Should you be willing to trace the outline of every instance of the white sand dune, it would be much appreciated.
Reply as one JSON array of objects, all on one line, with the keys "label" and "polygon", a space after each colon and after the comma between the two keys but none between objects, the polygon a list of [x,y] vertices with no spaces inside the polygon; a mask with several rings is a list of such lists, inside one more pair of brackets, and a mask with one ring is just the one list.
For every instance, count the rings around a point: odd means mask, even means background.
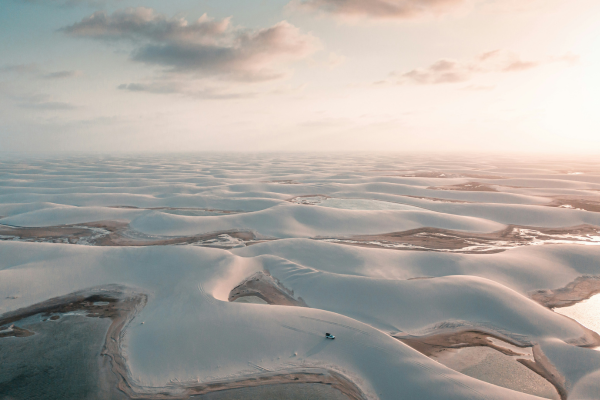
[{"label": "white sand dune", "polygon": [[[493,332],[539,350],[562,381],[565,399],[596,399],[600,390],[600,352],[580,346],[594,342],[593,332],[531,299],[534,291],[563,288],[581,277],[600,276],[600,246],[571,244],[533,245],[487,254],[392,250],[330,243],[314,239],[374,235],[428,227],[476,235],[500,231],[511,225],[561,229],[586,224],[588,232],[600,231],[600,213],[583,209],[549,207],[558,195],[600,198],[600,176],[591,165],[572,160],[520,161],[359,155],[322,157],[307,155],[207,156],[85,159],[25,160],[21,163],[0,162],[0,225],[12,227],[52,227],[113,220],[129,225],[130,236],[182,237],[221,232],[252,231],[260,243],[239,239],[239,248],[220,249],[203,242],[137,247],[48,243],[42,230],[36,240],[8,235],[0,237],[0,315],[86,289],[119,284],[148,296],[148,301],[122,333],[121,351],[130,384],[147,394],[162,392],[178,393],[193,384],[240,381],[246,378],[308,368],[334,370],[355,384],[367,399],[539,399],[453,371],[391,336],[420,336],[465,330]],[[304,307],[228,302],[231,290],[260,271],[269,274]],[[471,183],[491,186],[495,191],[429,189]],[[322,200],[297,205],[311,196],[321,196]],[[0,336],[1,345],[21,338]],[[336,340],[324,339],[325,331],[335,334]],[[583,175],[569,175],[567,171],[584,171]]]},{"label": "white sand dune", "polygon": [[[184,248],[163,247],[138,249],[128,248],[91,248],[42,244],[0,243],[1,251],[16,255],[1,261],[2,278],[0,291],[19,297],[9,303],[3,302],[3,312],[60,295],[90,287],[116,283],[128,285],[142,290],[150,295],[150,300],[128,330],[125,352],[133,379],[142,386],[163,386],[173,379],[189,381],[239,377],[256,372],[255,365],[268,370],[310,365],[333,368],[362,383],[361,388],[375,398],[396,398],[398,393],[411,397],[473,398],[482,395],[486,398],[527,398],[531,397],[487,384],[457,373],[427,358],[376,328],[340,314],[316,309],[229,303],[216,299],[246,275],[262,268],[261,263],[235,257],[224,251],[188,247]],[[326,342],[322,332],[330,330],[337,334],[336,342]]]},{"label": "white sand dune", "polygon": [[160,213],[147,214],[132,221],[131,227],[144,233],[166,235],[184,235],[238,229],[253,230],[263,235],[283,238],[288,237],[304,237],[345,235],[351,232],[358,234],[369,234],[426,227],[432,227],[479,232],[487,232],[502,229],[503,225],[481,219],[420,211],[365,211],[345,210],[326,207],[286,204],[257,212],[237,215],[199,218],[182,216],[167,215]]}]

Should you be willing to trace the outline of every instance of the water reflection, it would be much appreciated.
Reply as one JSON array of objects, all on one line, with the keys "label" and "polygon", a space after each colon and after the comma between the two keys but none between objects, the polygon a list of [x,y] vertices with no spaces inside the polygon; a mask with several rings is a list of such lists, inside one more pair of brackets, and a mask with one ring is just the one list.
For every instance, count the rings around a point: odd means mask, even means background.
[{"label": "water reflection", "polygon": [[[597,295],[593,296],[589,299],[568,307],[555,308],[554,311],[560,314],[570,317],[589,329],[594,331],[600,335],[600,294]],[[600,348],[596,348],[597,351]]]}]

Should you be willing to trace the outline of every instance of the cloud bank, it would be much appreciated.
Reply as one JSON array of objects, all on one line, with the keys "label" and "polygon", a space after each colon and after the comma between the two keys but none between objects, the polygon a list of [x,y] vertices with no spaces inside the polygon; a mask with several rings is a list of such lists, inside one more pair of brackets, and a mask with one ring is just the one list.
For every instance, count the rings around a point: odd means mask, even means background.
[{"label": "cloud bank", "polygon": [[88,38],[103,41],[117,41],[130,43],[133,47],[131,59],[148,65],[163,67],[166,72],[195,74],[204,77],[218,77],[222,79],[253,82],[277,79],[285,76],[288,71],[284,68],[290,63],[306,58],[321,47],[319,40],[312,35],[303,33],[296,27],[285,21],[280,22],[268,28],[255,30],[244,29],[232,26],[229,18],[221,20],[215,20],[205,15],[191,23],[182,18],[168,18],[148,8],[130,8],[109,14],[99,11],[73,25],[63,28],[63,32],[73,37]]},{"label": "cloud bank", "polygon": [[560,62],[573,63],[577,61],[577,57],[573,55],[566,55],[558,57],[552,57],[542,60],[523,60],[515,53],[504,50],[496,50],[483,53],[471,60],[465,61],[460,61],[449,59],[440,59],[427,67],[414,69],[404,73],[393,73],[393,76],[398,77],[398,83],[429,84],[440,84],[464,82],[470,80],[478,74],[487,73],[502,73],[522,71],[535,68],[545,64]]}]

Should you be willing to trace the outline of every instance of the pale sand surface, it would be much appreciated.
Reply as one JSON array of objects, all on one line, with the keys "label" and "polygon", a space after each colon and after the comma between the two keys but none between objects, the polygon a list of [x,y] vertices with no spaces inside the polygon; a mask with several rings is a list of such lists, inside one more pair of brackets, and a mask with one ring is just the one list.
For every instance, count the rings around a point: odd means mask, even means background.
[{"label": "pale sand surface", "polygon": [[[600,171],[596,160],[388,155],[230,155],[34,159],[0,163],[0,357],[0,397],[83,399],[105,398],[184,399],[265,398],[358,399],[532,400],[537,398],[592,399],[600,390],[600,353],[589,348],[598,345],[600,337],[586,317],[595,318],[597,289],[600,272]],[[90,288],[107,289],[113,296],[87,298]],[[568,318],[556,309],[581,313]],[[325,331],[335,334],[336,340],[325,340]]]}]

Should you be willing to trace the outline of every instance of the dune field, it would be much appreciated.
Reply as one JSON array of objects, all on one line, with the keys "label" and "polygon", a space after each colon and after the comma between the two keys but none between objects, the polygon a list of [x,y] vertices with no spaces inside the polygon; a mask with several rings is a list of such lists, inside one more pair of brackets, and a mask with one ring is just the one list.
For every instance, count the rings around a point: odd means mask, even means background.
[{"label": "dune field", "polygon": [[37,158],[0,161],[0,399],[355,399],[600,399],[600,168],[593,160],[466,156],[280,154]]}]

